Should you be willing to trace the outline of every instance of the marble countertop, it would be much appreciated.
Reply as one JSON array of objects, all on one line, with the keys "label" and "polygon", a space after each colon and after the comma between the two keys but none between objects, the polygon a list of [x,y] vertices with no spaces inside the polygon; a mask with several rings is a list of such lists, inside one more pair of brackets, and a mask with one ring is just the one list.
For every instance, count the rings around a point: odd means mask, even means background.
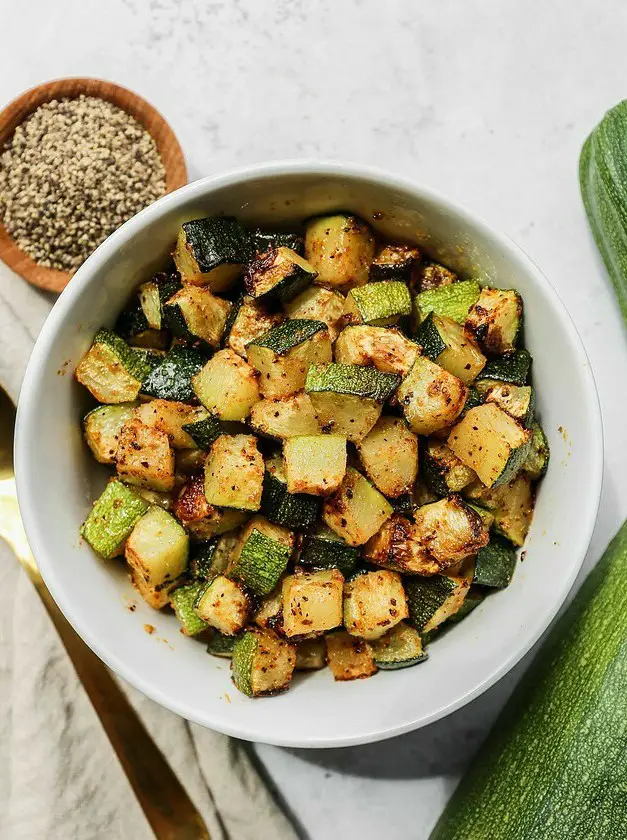
[{"label": "marble countertop", "polygon": [[[2,3],[2,51],[0,57],[0,103],[42,80],[67,75],[99,75],[135,89],[162,110],[177,132],[187,156],[191,178],[258,161],[289,157],[333,157],[378,165],[437,188],[470,207],[513,237],[543,269],[565,302],[585,342],[598,384],[605,424],[606,472],[599,519],[585,566],[589,568],[627,513],[627,462],[624,433],[625,398],[616,386],[616,360],[626,358],[625,332],[606,277],[589,235],[578,191],[577,159],[584,138],[606,109],[627,95],[627,55],[624,49],[627,6],[614,0],[601,9],[595,0],[486,4],[480,0],[446,0],[421,4],[408,0],[319,0],[314,4],[298,0],[245,0],[184,3],[180,0],[110,0],[106,3],[39,0],[33,27],[33,4]],[[335,836],[423,840],[524,664],[467,708],[421,731],[382,744],[330,751],[291,750],[260,746],[256,750],[279,793],[311,840]]]}]

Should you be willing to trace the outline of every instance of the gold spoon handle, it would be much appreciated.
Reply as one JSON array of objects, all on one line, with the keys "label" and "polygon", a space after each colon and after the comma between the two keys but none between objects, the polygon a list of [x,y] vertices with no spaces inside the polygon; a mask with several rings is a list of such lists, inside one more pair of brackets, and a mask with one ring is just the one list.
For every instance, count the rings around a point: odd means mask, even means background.
[{"label": "gold spoon handle", "polygon": [[33,583],[46,608],[122,766],[132,788],[156,837],[160,840],[211,840],[202,818],[164,757],[153,741],[124,694],[104,665],[68,623],[47,589],[28,546],[15,496],[11,493],[0,496],[0,536],[10,544]]}]

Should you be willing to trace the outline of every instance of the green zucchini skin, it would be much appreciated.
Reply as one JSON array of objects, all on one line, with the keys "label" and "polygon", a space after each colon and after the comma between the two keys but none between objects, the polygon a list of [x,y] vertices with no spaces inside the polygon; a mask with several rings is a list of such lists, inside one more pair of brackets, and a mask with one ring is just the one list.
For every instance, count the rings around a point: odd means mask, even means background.
[{"label": "green zucchini skin", "polygon": [[523,471],[528,475],[531,480],[536,481],[542,478],[547,471],[550,458],[550,450],[547,438],[542,428],[536,420],[531,426],[532,432],[532,437],[528,453],[522,467]]},{"label": "green zucchini skin", "polygon": [[348,545],[339,539],[330,539],[321,535],[311,534],[303,537],[301,553],[298,561],[300,565],[318,569],[337,568],[347,578],[354,573],[359,562],[360,554],[359,549]]},{"label": "green zucchini skin", "polygon": [[401,377],[396,374],[382,372],[373,367],[332,363],[321,365],[312,365],[307,374],[305,389],[307,393],[330,392],[368,398],[383,404],[394,392],[401,382]]},{"label": "green zucchini skin", "polygon": [[627,688],[627,611],[624,604],[624,584],[627,573],[627,526],[625,522],[530,666],[451,799],[429,840],[566,840],[622,840],[627,834],[627,814],[624,790],[627,783],[627,765],[624,760],[627,728],[623,702]]},{"label": "green zucchini skin", "polygon": [[112,480],[106,486],[101,496],[97,499],[82,526],[80,533],[96,552],[106,559],[116,555],[136,523],[148,509],[149,504],[129,487],[117,480]]},{"label": "green zucchini skin", "polygon": [[196,349],[177,345],[172,348],[155,368],[148,375],[142,383],[141,392],[146,395],[156,398],[184,402],[198,402],[191,384],[192,377],[201,370],[207,360],[207,355]]},{"label": "green zucchini skin", "polygon": [[267,595],[273,590],[286,569],[291,553],[291,549],[279,542],[254,529],[243,546],[240,555],[233,565],[231,572],[233,577],[237,578],[247,585],[253,592],[259,595]]},{"label": "green zucchini skin", "polygon": [[579,161],[579,177],[582,199],[592,233],[614,287],[623,316],[627,321],[627,225],[625,221],[625,208],[627,204],[627,157],[625,153],[625,134],[627,123],[627,99],[607,112],[599,124],[591,133],[584,144]]},{"label": "green zucchini skin", "polygon": [[326,324],[320,321],[301,319],[290,319],[269,331],[249,344],[270,349],[277,355],[284,355],[295,347],[310,339],[319,332],[328,329]]},{"label": "green zucchini skin", "polygon": [[286,247],[296,252],[299,256],[303,256],[304,252],[304,238],[297,234],[285,232],[267,232],[257,228],[252,234],[252,240],[254,248],[257,253],[263,253],[271,249],[275,249],[281,247]]},{"label": "green zucchini skin", "polygon": [[209,414],[206,418],[195,422],[183,425],[182,429],[188,433],[198,448],[208,452],[216,439],[226,432],[225,428],[219,419],[213,415]]},{"label": "green zucchini skin", "polygon": [[213,575],[217,573],[213,566],[213,558],[217,543],[217,539],[211,539],[198,545],[194,554],[189,563],[189,572],[195,580],[204,581],[208,581]]},{"label": "green zucchini skin", "polygon": [[300,529],[309,527],[315,523],[320,511],[320,501],[317,497],[302,493],[292,494],[288,492],[286,483],[266,470],[264,478],[260,510],[270,522],[292,529]]},{"label": "green zucchini skin", "polygon": [[208,218],[193,220],[182,224],[188,245],[202,273],[208,273],[224,263],[231,263],[235,264],[246,262],[251,256],[251,241],[248,233],[236,219],[231,217],[208,217]]},{"label": "green zucchini skin", "polygon": [[478,389],[471,385],[468,389],[468,395],[463,410],[462,415],[467,411],[484,403],[485,402],[485,398]]},{"label": "green zucchini skin", "polygon": [[420,292],[415,299],[417,314],[420,321],[424,320],[431,311],[438,315],[447,316],[461,324],[465,322],[468,312],[478,299],[480,292],[480,287],[478,282],[474,280],[466,280],[447,285],[443,285]]},{"label": "green zucchini skin", "polygon": [[409,622],[420,632],[446,600],[455,588],[454,582],[444,575],[435,575],[431,577],[418,577],[408,579],[405,584],[405,588],[410,615]]},{"label": "green zucchini skin", "polygon": [[436,361],[439,355],[446,350],[446,345],[441,336],[434,321],[434,314],[432,310],[421,324],[416,334],[415,339],[421,346],[424,354],[432,361]]},{"label": "green zucchini skin", "polygon": [[516,565],[516,551],[510,542],[497,535],[492,535],[489,543],[477,552],[473,584],[495,588],[505,588],[511,583]]},{"label": "green zucchini skin", "polygon": [[495,380],[521,386],[527,384],[532,366],[532,358],[530,353],[525,349],[520,349],[487,362],[481,373],[480,380]]},{"label": "green zucchini skin", "polygon": [[207,645],[207,653],[214,656],[226,658],[231,658],[233,653],[233,649],[238,640],[242,637],[243,633],[232,636],[227,636],[214,629]]},{"label": "green zucchini skin", "polygon": [[205,586],[205,581],[195,581],[192,583],[178,588],[171,594],[171,602],[178,620],[179,620],[186,635],[193,636],[207,630],[208,626],[193,610],[193,606],[196,599],[203,590]]}]

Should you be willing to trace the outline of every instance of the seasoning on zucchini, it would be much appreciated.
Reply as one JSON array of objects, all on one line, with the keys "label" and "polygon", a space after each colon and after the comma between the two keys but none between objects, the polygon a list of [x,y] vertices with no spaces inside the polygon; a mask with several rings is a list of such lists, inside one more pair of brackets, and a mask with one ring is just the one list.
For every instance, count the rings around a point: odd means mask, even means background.
[{"label": "seasoning on zucchini", "polygon": [[435,289],[443,286],[447,286],[459,282],[459,277],[453,272],[442,265],[434,262],[429,262],[424,265],[419,272],[418,281],[418,291],[422,292]]},{"label": "seasoning on zucchini", "polygon": [[76,368],[75,377],[100,403],[115,404],[130,402],[137,398],[142,382],[149,372],[150,368],[140,353],[127,345],[124,340],[109,330],[100,329],[96,334],[89,350]]},{"label": "seasoning on zucchini", "polygon": [[422,450],[420,473],[422,478],[430,489],[439,496],[445,496],[450,493],[459,492],[476,478],[475,472],[463,463],[445,442],[430,439]]},{"label": "seasoning on zucchini", "polygon": [[359,561],[359,549],[346,544],[343,539],[326,526],[321,525],[313,534],[304,534],[298,561],[300,565],[319,569],[336,568],[346,577],[352,574],[355,570]]},{"label": "seasoning on zucchini", "polygon": [[446,498],[419,508],[415,514],[415,519],[419,541],[441,566],[454,565],[474,554],[489,542],[489,535],[480,516],[457,494],[452,494]]},{"label": "seasoning on zucchini", "polygon": [[115,464],[120,432],[125,423],[133,416],[133,412],[138,403],[135,402],[110,405],[102,405],[91,411],[84,417],[83,426],[85,439],[96,461],[105,464]]},{"label": "seasoning on zucchini", "polygon": [[464,408],[468,392],[466,385],[447,371],[423,356],[417,356],[413,366],[399,387],[396,396],[411,430],[420,435],[428,435],[441,430],[453,424]]},{"label": "seasoning on zucchini", "polygon": [[296,568],[294,573],[284,578],[282,586],[283,618],[283,632],[287,638],[323,633],[340,625],[342,621],[344,577],[337,568],[316,571]]},{"label": "seasoning on zucchini", "polygon": [[213,443],[205,464],[205,494],[208,502],[213,505],[253,511],[258,510],[261,504],[264,470],[263,458],[257,447],[257,439],[251,435],[222,435]]},{"label": "seasoning on zucchini", "polygon": [[316,283],[333,288],[347,289],[364,285],[368,280],[370,268],[375,252],[375,241],[371,230],[366,224],[355,216],[337,215],[314,218],[307,223],[305,241],[305,256],[318,274]]},{"label": "seasoning on zucchini", "polygon": [[336,681],[346,681],[370,677],[376,673],[378,669],[374,661],[372,650],[368,643],[363,639],[355,637],[344,631],[334,631],[325,635],[327,665]]},{"label": "seasoning on zucchini", "polygon": [[481,289],[478,282],[474,280],[467,280],[444,285],[440,285],[420,292],[415,299],[416,312],[418,323],[423,321],[432,310],[437,315],[449,317],[455,321],[463,325],[468,317],[468,313],[479,297]]},{"label": "seasoning on zucchini", "polygon": [[349,467],[340,488],[325,500],[323,507],[323,519],[328,526],[349,545],[356,546],[364,544],[374,535],[393,512],[393,508],[381,493],[362,475],[356,470]]},{"label": "seasoning on zucchini", "polygon": [[248,422],[252,429],[261,435],[283,440],[300,435],[316,435],[320,433],[320,427],[310,397],[303,390],[283,399],[264,399],[255,404],[251,409],[250,416]]},{"label": "seasoning on zucchini", "polygon": [[351,634],[369,640],[377,639],[409,615],[405,593],[400,575],[395,572],[387,570],[378,570],[358,575],[346,584],[344,591],[344,613],[343,620],[346,630]]},{"label": "seasoning on zucchini", "polygon": [[185,286],[168,300],[165,306],[165,310],[170,328],[177,337],[192,342],[205,343],[212,348],[218,347],[222,338],[232,306],[230,302],[215,295],[208,289],[194,286]]},{"label": "seasoning on zucchini", "polygon": [[255,516],[247,524],[240,535],[238,545],[230,565],[229,573],[243,582],[254,592],[260,595],[267,595],[274,589],[285,570],[294,546],[294,537],[292,532],[280,526],[272,524],[262,516]]},{"label": "seasoning on zucchini", "polygon": [[246,275],[245,282],[248,293],[254,298],[262,298],[275,299],[282,303],[291,300],[295,297],[316,278],[317,273],[311,265],[302,257],[287,247],[279,247],[267,251],[256,258],[251,264]]},{"label": "seasoning on zucchini", "polygon": [[522,386],[527,383],[532,363],[532,357],[526,349],[520,349],[488,361],[482,372],[477,385],[485,388],[492,384],[505,383]]},{"label": "seasoning on zucchini", "polygon": [[396,498],[410,491],[416,479],[418,468],[418,440],[415,434],[408,429],[406,424],[401,418],[382,415],[370,431],[356,446],[367,476],[379,491],[389,498]]},{"label": "seasoning on zucchini", "polygon": [[530,446],[527,456],[522,466],[523,471],[528,475],[530,479],[536,481],[543,477],[547,470],[550,457],[550,451],[548,442],[545,434],[540,424],[536,421],[531,426],[532,436]]},{"label": "seasoning on zucchini", "polygon": [[187,425],[206,418],[207,413],[205,409],[192,406],[182,402],[160,399],[155,399],[148,402],[143,403],[135,409],[132,416],[145,425],[167,434],[171,445],[177,449],[192,449],[195,445],[193,440],[184,428]]},{"label": "seasoning on zucchini", "polygon": [[402,334],[399,330],[365,325],[349,326],[340,333],[334,347],[335,361],[346,365],[372,366],[385,373],[397,374],[404,376],[408,373],[420,352],[419,345]]},{"label": "seasoning on zucchini", "polygon": [[422,635],[430,633],[460,610],[469,591],[474,571],[472,563],[466,563],[460,569],[453,572],[427,577],[414,576],[406,580],[405,589],[409,612],[409,622]]},{"label": "seasoning on zucchini", "polygon": [[170,594],[170,602],[178,619],[182,626],[181,629],[184,635],[189,636],[194,636],[204,632],[208,629],[208,624],[197,615],[193,608],[196,599],[205,586],[204,582],[198,581],[194,581],[193,583],[184,585],[177,588]]},{"label": "seasoning on zucchini", "polygon": [[175,470],[174,453],[167,433],[143,424],[139,419],[134,418],[126,422],[120,431],[116,456],[116,468],[119,477],[128,483],[163,492],[172,491],[175,481]]},{"label": "seasoning on zucchini", "polygon": [[345,475],[347,461],[346,438],[336,434],[309,436],[296,436],[284,441],[283,455],[288,492],[296,494],[310,494],[314,496],[326,496],[338,489]]},{"label": "seasoning on zucchini", "polygon": [[184,222],[179,231],[174,257],[177,268],[185,283],[201,286],[208,286],[214,292],[220,292],[230,288],[236,278],[242,274],[251,254],[251,237],[236,219],[228,217],[210,217]]},{"label": "seasoning on zucchini", "polygon": [[476,344],[466,333],[463,327],[451,318],[430,312],[421,325],[416,335],[416,341],[421,345],[423,354],[468,385],[478,376],[486,363],[486,358],[481,352]]},{"label": "seasoning on zucchini", "polygon": [[252,604],[250,596],[242,584],[219,573],[200,588],[193,605],[194,612],[205,624],[217,630],[223,635],[236,635],[245,628],[251,611]]},{"label": "seasoning on zucchini", "polygon": [[391,279],[397,279],[408,280],[412,269],[420,262],[421,256],[419,249],[412,246],[387,244],[379,249],[371,263],[369,276],[371,281],[379,281]]},{"label": "seasoning on zucchini", "polygon": [[223,349],[214,354],[192,380],[192,386],[197,397],[210,413],[222,420],[231,421],[244,420],[248,415],[252,407],[260,398],[256,371],[247,362],[231,349]]},{"label": "seasoning on zucchini", "polygon": [[363,550],[364,556],[371,564],[406,574],[414,574],[429,575],[438,573],[444,564],[440,564],[429,552],[421,541],[418,527],[402,514],[394,513],[368,541]]},{"label": "seasoning on zucchini", "polygon": [[224,330],[223,341],[229,348],[239,354],[242,358],[247,359],[247,345],[279,324],[285,319],[281,312],[270,312],[263,300],[256,300],[247,295],[243,295],[234,305]]},{"label": "seasoning on zucchini", "polygon": [[336,291],[316,286],[310,286],[292,300],[284,304],[284,308],[289,318],[321,321],[326,324],[332,341],[336,340],[343,326],[344,302],[343,296]]},{"label": "seasoning on zucchini", "polygon": [[500,355],[513,351],[517,345],[522,326],[523,312],[522,300],[519,294],[513,290],[504,290],[486,287],[482,289],[478,298],[470,310],[466,320],[466,329],[488,355]]},{"label": "seasoning on zucchini", "polygon": [[397,323],[402,316],[410,315],[412,310],[412,302],[410,294],[405,282],[390,280],[373,283],[352,289],[347,295],[344,310],[348,320],[352,323],[384,326]]},{"label": "seasoning on zucchini", "polygon": [[237,640],[232,651],[232,670],[234,684],[242,693],[250,697],[273,695],[287,690],[291,681],[296,661],[296,648],[270,631],[250,626]]},{"label": "seasoning on zucchini", "polygon": [[158,365],[150,371],[141,386],[141,390],[144,395],[160,399],[184,402],[196,401],[196,397],[191,384],[192,379],[202,368],[207,360],[207,356],[198,349],[181,345],[174,345]]},{"label": "seasoning on zucchini", "polygon": [[379,638],[371,642],[374,660],[378,668],[382,670],[395,670],[410,667],[424,661],[428,658],[428,653],[424,650],[421,635],[417,630],[404,622],[400,623]]},{"label": "seasoning on zucchini", "polygon": [[107,485],[101,496],[96,501],[81,528],[81,534],[95,551],[107,560],[120,553],[128,536],[136,523],[148,508],[148,503],[131,489],[118,480],[112,480]]},{"label": "seasoning on zucchini", "polygon": [[493,380],[485,380],[478,384],[479,390],[484,392],[486,403],[494,402],[523,426],[529,426],[533,423],[535,396],[532,387],[527,385],[521,386],[498,382],[492,385]]},{"label": "seasoning on zucchini", "polygon": [[192,441],[194,446],[208,452],[216,439],[227,432],[218,418],[210,414],[203,418],[195,420],[182,426],[183,431],[188,434]]},{"label": "seasoning on zucchini", "polygon": [[476,557],[473,581],[474,584],[495,588],[506,588],[511,582],[516,565],[516,553],[510,542],[496,537],[492,538],[489,544],[480,549]]},{"label": "seasoning on zucchini", "polygon": [[283,464],[280,456],[267,460],[261,503],[261,511],[272,523],[295,529],[302,529],[315,524],[319,514],[319,501],[315,496],[304,493],[295,493],[288,491],[288,485],[283,469]]}]

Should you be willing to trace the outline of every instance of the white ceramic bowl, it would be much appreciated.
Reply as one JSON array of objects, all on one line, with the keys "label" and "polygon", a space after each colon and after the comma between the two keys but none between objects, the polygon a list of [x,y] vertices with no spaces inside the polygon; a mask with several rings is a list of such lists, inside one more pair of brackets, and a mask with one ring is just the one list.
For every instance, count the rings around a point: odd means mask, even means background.
[{"label": "white ceramic bowl", "polygon": [[[489,687],[521,658],[546,628],[564,600],[581,565],[595,522],[602,477],[602,429],[595,386],[585,351],[565,308],[543,275],[516,245],[474,216],[438,194],[384,173],[353,165],[290,162],[259,166],[196,182],[158,201],[120,228],[82,266],[56,304],[39,337],[27,371],[18,412],[16,454],[19,500],[28,536],[44,578],[60,608],[92,649],[118,674],[154,700],[190,720],[237,737],[274,744],[307,747],[340,746],[374,741],[418,728],[458,708]],[[490,597],[462,623],[431,646],[429,662],[403,671],[383,672],[368,680],[334,684],[328,670],[296,677],[289,693],[273,698],[250,700],[239,694],[230,683],[228,662],[207,656],[203,645],[180,636],[174,616],[155,612],[141,602],[133,613],[126,607],[136,596],[119,564],[101,561],[78,539],[79,526],[105,481],[105,474],[91,459],[81,439],[80,420],[88,400],[71,375],[99,325],[111,325],[131,290],[161,264],[172,244],[178,225],[186,219],[225,212],[247,222],[268,225],[296,222],[315,214],[348,208],[390,236],[417,241],[449,265],[500,287],[515,287],[523,296],[526,310],[525,341],[536,360],[534,370],[539,412],[553,451],[550,468],[541,488],[523,563],[518,566],[511,588]],[[157,632],[147,635],[143,624],[153,624]]]}]

